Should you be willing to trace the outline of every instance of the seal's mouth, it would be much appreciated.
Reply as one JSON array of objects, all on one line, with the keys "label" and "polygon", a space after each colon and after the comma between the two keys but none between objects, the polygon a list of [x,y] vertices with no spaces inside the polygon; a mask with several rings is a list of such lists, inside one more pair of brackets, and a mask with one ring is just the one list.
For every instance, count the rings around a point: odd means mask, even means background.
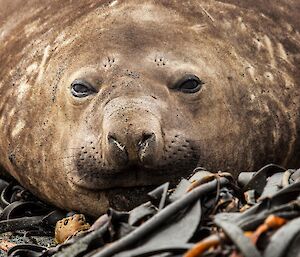
[{"label": "seal's mouth", "polygon": [[162,169],[153,169],[141,168],[137,166],[131,166],[121,170],[95,170],[85,171],[81,170],[78,174],[85,174],[81,176],[75,175],[69,177],[69,181],[75,186],[84,189],[97,191],[118,189],[131,190],[134,188],[152,187],[160,185],[168,181],[175,184],[184,174],[181,176],[176,172],[161,168]]},{"label": "seal's mouth", "polygon": [[90,171],[87,175],[80,179],[76,177],[69,178],[72,187],[76,188],[76,191],[87,192],[91,193],[92,192],[97,193],[101,192],[105,194],[106,198],[109,202],[109,206],[117,210],[130,210],[140,204],[149,200],[148,193],[158,186],[168,181],[173,185],[177,183],[179,179],[178,177],[174,178],[174,173],[168,172],[165,170],[157,170],[141,168],[133,166],[122,170],[111,172],[100,170],[102,171],[96,170]]}]

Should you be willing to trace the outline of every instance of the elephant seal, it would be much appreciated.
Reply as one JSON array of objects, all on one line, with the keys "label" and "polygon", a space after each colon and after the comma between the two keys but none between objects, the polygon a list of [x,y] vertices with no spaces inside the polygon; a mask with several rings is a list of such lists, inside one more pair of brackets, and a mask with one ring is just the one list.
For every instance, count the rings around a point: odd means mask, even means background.
[{"label": "elephant seal", "polygon": [[270,162],[293,167],[300,165],[299,151],[300,35],[299,0],[277,0],[275,6],[271,0],[241,1],[236,0],[180,1],[152,0],[106,1],[94,0],[52,1],[40,0],[16,1],[0,0],[0,74],[0,160],[1,166],[27,188],[43,199],[62,208],[76,210],[94,215],[102,214],[109,205],[125,208],[137,202],[147,189],[167,181],[174,183],[180,178],[189,175],[195,167],[201,166],[213,171],[226,170],[234,175],[243,170],[252,171]]}]

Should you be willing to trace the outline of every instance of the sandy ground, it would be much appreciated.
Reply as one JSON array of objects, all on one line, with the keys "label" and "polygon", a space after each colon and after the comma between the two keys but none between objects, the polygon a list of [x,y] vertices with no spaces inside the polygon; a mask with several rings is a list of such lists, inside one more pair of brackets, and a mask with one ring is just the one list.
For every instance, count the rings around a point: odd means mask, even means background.
[{"label": "sandy ground", "polygon": [[[4,233],[0,235],[0,240],[7,240],[10,242],[18,244],[37,244],[41,246],[48,247],[52,247],[56,245],[53,239],[53,237],[47,236],[24,236],[25,232],[26,231],[19,231],[11,233],[13,232]],[[1,250],[0,253],[0,257],[2,257],[7,256],[5,251]]]}]

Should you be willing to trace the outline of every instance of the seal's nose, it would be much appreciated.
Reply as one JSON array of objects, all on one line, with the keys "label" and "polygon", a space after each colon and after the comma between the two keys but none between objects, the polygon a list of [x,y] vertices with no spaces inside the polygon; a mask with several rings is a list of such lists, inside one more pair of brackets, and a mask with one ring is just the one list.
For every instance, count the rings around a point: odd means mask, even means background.
[{"label": "seal's nose", "polygon": [[110,131],[107,136],[108,148],[108,154],[109,160],[119,167],[123,167],[132,164],[142,164],[142,166],[152,165],[155,161],[155,156],[157,148],[157,137],[155,132],[143,131],[141,134],[136,131],[130,131],[125,135],[119,131]]},{"label": "seal's nose", "polygon": [[119,172],[117,171],[125,170],[129,167],[135,167],[151,169],[159,162],[163,155],[163,134],[161,124],[161,119],[158,104],[154,101],[152,97],[144,96],[135,97],[121,96],[109,101],[104,108],[103,113],[101,143],[102,143],[103,155],[104,160],[112,171]]}]

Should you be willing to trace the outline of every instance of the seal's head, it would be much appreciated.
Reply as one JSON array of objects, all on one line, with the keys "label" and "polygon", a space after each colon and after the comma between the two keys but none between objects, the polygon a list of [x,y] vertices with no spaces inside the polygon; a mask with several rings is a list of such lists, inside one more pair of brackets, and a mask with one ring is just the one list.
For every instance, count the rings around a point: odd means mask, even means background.
[{"label": "seal's head", "polygon": [[[183,27],[185,19],[175,14],[151,5],[144,5],[143,9],[123,7],[113,13],[108,21],[102,21],[98,31],[87,26],[73,44],[67,45],[69,59],[57,90],[56,99],[58,116],[56,122],[55,129],[61,133],[62,142],[58,142],[55,152],[64,145],[66,158],[61,159],[61,170],[65,172],[68,183],[75,191],[102,192],[108,197],[111,205],[122,207],[136,203],[133,199],[135,194],[142,202],[141,191],[146,192],[152,187],[168,181],[175,183],[182,177],[188,175],[197,165],[201,154],[199,130],[205,133],[204,121],[196,120],[197,112],[206,106],[199,106],[202,96],[204,98],[210,70],[204,59],[200,60],[194,55],[198,49],[188,50],[191,39]],[[129,197],[130,201],[121,200],[118,195]],[[119,15],[126,14],[126,23]],[[175,36],[179,30],[183,38]],[[50,65],[56,68],[59,63]],[[53,57],[51,62],[58,62]],[[198,127],[203,122],[204,128]],[[179,24],[174,23],[177,19]]]},{"label": "seal's head", "polygon": [[[212,170],[221,169],[233,172],[244,169],[250,170],[264,164],[265,160],[282,162],[286,159],[284,142],[288,140],[290,128],[285,123],[285,115],[278,101],[274,101],[272,93],[264,94],[263,89],[268,78],[246,71],[245,66],[252,67],[250,56],[252,50],[236,42],[230,44],[230,38],[221,25],[213,24],[206,12],[185,10],[182,14],[175,9],[149,3],[133,4],[117,4],[112,8],[96,8],[67,25],[61,34],[52,42],[45,46],[40,69],[31,93],[30,122],[29,138],[26,145],[19,145],[14,154],[18,161],[15,165],[26,170],[28,176],[22,176],[20,172],[14,172],[14,176],[44,198],[64,208],[76,209],[96,215],[104,211],[110,205],[126,207],[136,203],[135,199],[140,198],[145,188],[158,185],[166,181],[177,182],[181,177],[186,176],[198,165]],[[258,72],[264,72],[264,62],[257,61]],[[269,145],[261,144],[259,138],[273,143]],[[275,74],[277,81],[282,81],[281,74]],[[34,148],[30,155],[26,152],[29,147]],[[256,92],[261,93],[258,100]],[[265,57],[258,55],[257,59]]]}]

